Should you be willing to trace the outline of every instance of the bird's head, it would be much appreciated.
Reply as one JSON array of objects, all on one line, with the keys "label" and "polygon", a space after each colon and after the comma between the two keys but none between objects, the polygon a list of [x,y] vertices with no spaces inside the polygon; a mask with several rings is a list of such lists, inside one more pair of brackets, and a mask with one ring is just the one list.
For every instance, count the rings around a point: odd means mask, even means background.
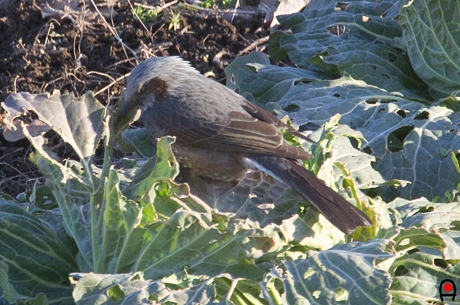
[{"label": "bird's head", "polygon": [[190,64],[179,57],[172,56],[160,57],[146,59],[133,69],[127,80],[126,87],[123,91],[120,99],[118,103],[115,115],[115,125],[121,130],[132,122],[139,109],[144,110],[153,106],[160,101],[167,95],[181,90],[181,85],[192,77],[200,76],[199,72],[190,66]]}]

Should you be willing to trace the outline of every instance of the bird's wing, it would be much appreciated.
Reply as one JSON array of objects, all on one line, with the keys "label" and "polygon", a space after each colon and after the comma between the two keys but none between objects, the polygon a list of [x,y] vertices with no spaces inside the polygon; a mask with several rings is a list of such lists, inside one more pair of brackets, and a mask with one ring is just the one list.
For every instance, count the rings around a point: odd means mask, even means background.
[{"label": "bird's wing", "polygon": [[231,111],[227,113],[222,118],[212,121],[205,120],[199,121],[190,119],[186,116],[175,116],[174,126],[170,126],[169,130],[171,134],[177,136],[177,141],[187,145],[194,145],[202,147],[210,147],[216,149],[228,151],[243,152],[279,156],[294,159],[308,159],[312,156],[303,149],[289,145],[284,139],[279,127],[283,128],[287,127],[279,119],[265,110],[248,102],[243,107],[243,111]]}]

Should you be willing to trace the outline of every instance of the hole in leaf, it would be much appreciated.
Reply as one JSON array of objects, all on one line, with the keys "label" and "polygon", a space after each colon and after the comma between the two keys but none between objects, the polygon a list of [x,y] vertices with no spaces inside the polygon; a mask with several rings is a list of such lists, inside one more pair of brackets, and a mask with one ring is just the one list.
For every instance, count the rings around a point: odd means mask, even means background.
[{"label": "hole in leaf", "polygon": [[367,104],[375,104],[380,100],[376,98],[371,98],[365,101]]},{"label": "hole in leaf", "polygon": [[451,228],[449,229],[457,231],[460,230],[460,221],[456,220],[452,222],[450,226]]},{"label": "hole in leaf", "polygon": [[404,141],[408,134],[414,129],[414,128],[414,125],[406,126],[401,127],[394,131],[388,136],[387,140],[387,144],[388,148],[391,152],[395,152],[403,150],[404,146]]},{"label": "hole in leaf", "polygon": [[421,251],[417,248],[415,248],[410,250],[406,253],[409,255],[420,252]]},{"label": "hole in leaf", "polygon": [[349,140],[351,144],[354,148],[359,149],[359,143],[356,138],[350,137]]},{"label": "hole in leaf", "polygon": [[299,111],[300,109],[300,107],[296,104],[289,104],[289,105],[283,108],[283,110],[290,113]]},{"label": "hole in leaf", "polygon": [[406,118],[406,112],[403,110],[401,109],[396,112],[396,113],[403,118]]},{"label": "hole in leaf", "polygon": [[370,65],[371,68],[375,70],[377,70],[377,66],[373,65]]},{"label": "hole in leaf", "polygon": [[122,290],[119,285],[115,285],[107,290],[108,299],[113,303],[116,303],[124,298],[125,296],[124,292]]},{"label": "hole in leaf", "polygon": [[441,259],[434,259],[434,264],[439,267],[443,268],[447,268],[448,266],[448,265],[445,260]]},{"label": "hole in leaf", "polygon": [[230,82],[234,85],[236,85],[236,78],[234,74],[232,74],[231,77]]},{"label": "hole in leaf", "polygon": [[371,155],[373,154],[373,151],[370,146],[367,146],[362,149],[364,153]]},{"label": "hole in leaf", "polygon": [[285,292],[284,285],[282,284],[284,284],[281,280],[277,279],[275,279],[274,282],[274,286],[277,292],[278,290],[282,296]]},{"label": "hole in leaf", "polygon": [[318,125],[310,122],[299,126],[299,132],[308,131],[313,131],[318,129],[321,127]]},{"label": "hole in leaf", "polygon": [[346,31],[346,26],[342,24],[338,24],[331,27],[328,27],[329,32],[333,35],[339,36],[345,33]]},{"label": "hole in leaf", "polygon": [[132,281],[142,280],[141,276],[139,275],[141,274],[136,274],[129,280]]},{"label": "hole in leaf", "polygon": [[345,11],[349,9],[347,8],[351,5],[349,3],[339,2],[337,2],[335,7],[334,10],[337,11]]},{"label": "hole in leaf", "polygon": [[393,53],[388,53],[388,57],[387,58],[389,62],[396,62],[397,60],[397,56]]},{"label": "hole in leaf", "polygon": [[294,86],[296,86],[300,84],[307,84],[312,82],[305,79],[299,79],[294,81]]},{"label": "hole in leaf", "polygon": [[421,112],[415,116],[414,117],[415,120],[425,120],[429,119],[429,113],[427,111],[423,111]]},{"label": "hole in leaf", "polygon": [[409,271],[409,269],[404,266],[398,266],[395,271],[395,276],[402,276],[406,275]]},{"label": "hole in leaf", "polygon": [[347,301],[349,297],[349,292],[346,290],[340,287],[334,291],[334,297],[335,301],[340,302]]},{"label": "hole in leaf", "polygon": [[427,213],[432,212],[434,211],[434,207],[429,205],[430,206],[425,206],[420,208],[419,211],[419,213]]},{"label": "hole in leaf", "polygon": [[337,98],[340,98],[342,96],[338,93],[334,93],[333,96]]},{"label": "hole in leaf", "polygon": [[364,15],[362,17],[362,21],[364,22],[368,22],[373,20],[369,17]]}]

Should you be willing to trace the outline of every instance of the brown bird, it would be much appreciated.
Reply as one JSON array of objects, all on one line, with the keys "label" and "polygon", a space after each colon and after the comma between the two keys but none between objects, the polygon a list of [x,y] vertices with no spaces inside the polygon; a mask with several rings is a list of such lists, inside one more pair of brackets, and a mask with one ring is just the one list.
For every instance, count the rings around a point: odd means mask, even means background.
[{"label": "brown bird", "polygon": [[210,79],[204,77],[187,62],[178,57],[159,57],[146,60],[132,70],[117,110],[117,116],[123,120],[132,116],[140,108],[142,112],[141,119],[150,136],[155,139],[168,135],[176,137],[176,142],[171,146],[179,163],[199,176],[217,180],[238,181],[242,179],[249,168],[263,171],[291,187],[317,209],[333,224],[345,233],[350,233],[359,226],[369,226],[372,222],[365,214],[323,183],[297,160],[311,158],[311,154],[300,148],[289,145],[284,139],[280,129],[284,129],[303,138],[307,137],[289,127],[272,114],[248,101],[230,89]]}]

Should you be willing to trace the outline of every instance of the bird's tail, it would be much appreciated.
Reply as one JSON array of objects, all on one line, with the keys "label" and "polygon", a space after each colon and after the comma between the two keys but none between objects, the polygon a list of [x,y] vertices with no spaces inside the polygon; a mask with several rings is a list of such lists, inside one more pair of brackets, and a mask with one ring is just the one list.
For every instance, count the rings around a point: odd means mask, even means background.
[{"label": "bird's tail", "polygon": [[334,225],[343,232],[349,234],[353,232],[358,226],[368,226],[372,223],[368,216],[356,207],[351,204],[336,192],[327,186],[314,175],[295,160],[288,159],[274,156],[250,156],[252,157],[244,159],[248,166],[263,171],[288,185],[292,188],[310,203]]}]

